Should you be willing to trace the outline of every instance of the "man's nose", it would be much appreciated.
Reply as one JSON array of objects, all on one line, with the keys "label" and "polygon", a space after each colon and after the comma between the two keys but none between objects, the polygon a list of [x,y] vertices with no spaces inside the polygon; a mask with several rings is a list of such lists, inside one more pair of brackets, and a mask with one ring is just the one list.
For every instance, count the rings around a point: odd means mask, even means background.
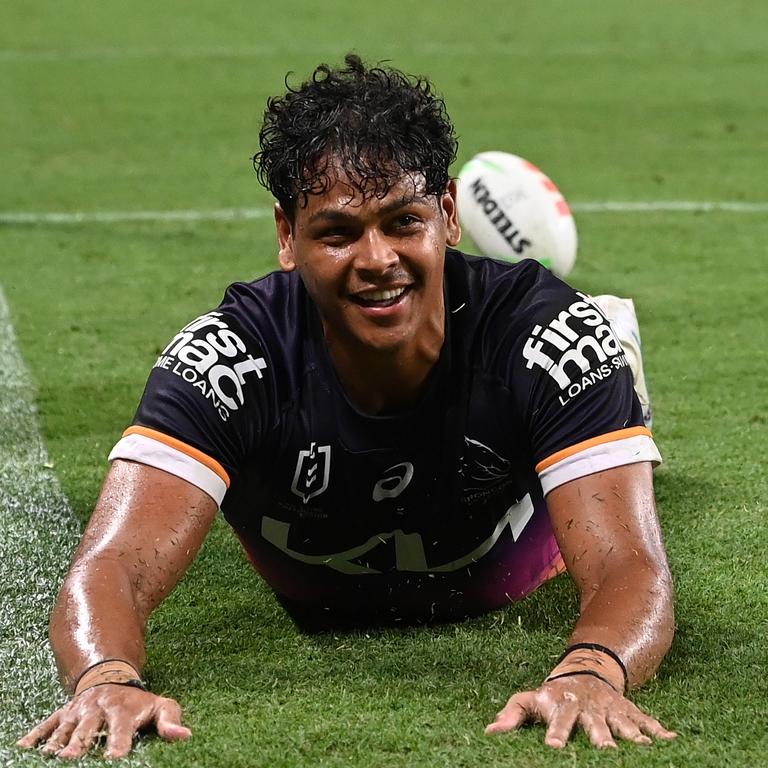
[{"label": "man's nose", "polygon": [[378,229],[371,229],[358,241],[355,256],[355,267],[362,272],[383,273],[395,267],[399,262],[399,255],[388,237]]}]

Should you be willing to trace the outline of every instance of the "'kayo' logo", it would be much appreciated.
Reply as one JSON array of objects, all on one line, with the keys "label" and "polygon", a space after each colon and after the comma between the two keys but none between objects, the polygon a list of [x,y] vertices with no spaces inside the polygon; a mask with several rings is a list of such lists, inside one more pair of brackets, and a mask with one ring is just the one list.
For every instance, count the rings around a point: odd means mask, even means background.
[{"label": "'kayo' logo", "polygon": [[[437,553],[431,553],[436,562],[427,562],[424,543],[419,532],[408,532],[398,529],[376,533],[365,541],[342,551],[323,554],[307,554],[291,548],[288,543],[292,524],[265,516],[262,518],[261,533],[264,539],[292,558],[304,563],[323,566],[345,574],[376,574],[389,571],[393,566],[398,572],[437,573],[448,573],[472,566],[492,549],[503,533],[509,528],[514,541],[518,541],[524,529],[533,516],[535,510],[530,494],[511,505],[502,516],[488,537],[464,555],[441,563]],[[386,545],[389,540],[394,541],[394,562],[380,570],[363,561],[368,553],[385,547],[385,552],[391,548]]]},{"label": "'kayo' logo", "polygon": [[303,450],[299,451],[295,472],[291,489],[293,493],[301,497],[305,504],[313,497],[319,495],[327,489],[329,480],[331,445],[318,446],[315,442],[311,442],[309,450]]},{"label": "'kayo' logo", "polygon": [[[587,373],[594,367],[599,379],[611,374],[613,370],[625,366],[624,352],[607,319],[587,295],[577,292],[581,299],[572,303],[545,327],[536,324],[524,345],[523,354],[528,369],[538,366],[544,369],[557,383],[561,391],[569,389]],[[581,380],[580,388],[589,385]],[[613,369],[606,362],[611,358]]]}]

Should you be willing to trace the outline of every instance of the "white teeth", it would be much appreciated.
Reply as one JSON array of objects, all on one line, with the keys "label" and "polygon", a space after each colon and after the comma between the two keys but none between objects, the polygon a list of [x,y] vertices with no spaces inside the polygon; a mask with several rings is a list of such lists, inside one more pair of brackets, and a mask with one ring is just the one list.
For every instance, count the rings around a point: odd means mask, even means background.
[{"label": "white teeth", "polygon": [[399,297],[406,289],[401,287],[402,288],[367,292],[362,295],[365,300],[370,301],[387,301]]}]

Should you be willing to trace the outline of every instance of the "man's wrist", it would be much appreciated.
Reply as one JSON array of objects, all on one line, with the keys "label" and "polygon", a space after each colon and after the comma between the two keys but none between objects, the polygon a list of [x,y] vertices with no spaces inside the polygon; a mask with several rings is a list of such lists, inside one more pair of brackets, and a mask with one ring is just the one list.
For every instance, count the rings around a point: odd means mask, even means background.
[{"label": "man's wrist", "polygon": [[141,679],[139,671],[131,663],[121,659],[105,659],[90,666],[81,673],[75,685],[74,692],[75,696],[89,689],[100,685],[111,684],[125,685],[142,689],[148,690],[147,686]]},{"label": "man's wrist", "polygon": [[568,647],[545,681],[550,681],[557,678],[588,674],[602,680],[615,689],[618,693],[624,693],[628,686],[626,667],[620,657],[615,652],[608,648],[594,643],[578,643]]}]

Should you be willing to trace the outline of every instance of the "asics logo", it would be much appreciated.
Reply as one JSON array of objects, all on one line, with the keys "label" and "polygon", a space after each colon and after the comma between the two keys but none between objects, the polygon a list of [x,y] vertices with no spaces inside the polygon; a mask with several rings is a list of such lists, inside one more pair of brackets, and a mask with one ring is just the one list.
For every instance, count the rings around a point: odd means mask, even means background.
[{"label": "asics logo", "polygon": [[378,502],[386,499],[398,497],[407,487],[411,482],[414,472],[413,464],[409,462],[402,462],[391,467],[385,470],[386,475],[375,483],[373,491],[373,500]]}]

